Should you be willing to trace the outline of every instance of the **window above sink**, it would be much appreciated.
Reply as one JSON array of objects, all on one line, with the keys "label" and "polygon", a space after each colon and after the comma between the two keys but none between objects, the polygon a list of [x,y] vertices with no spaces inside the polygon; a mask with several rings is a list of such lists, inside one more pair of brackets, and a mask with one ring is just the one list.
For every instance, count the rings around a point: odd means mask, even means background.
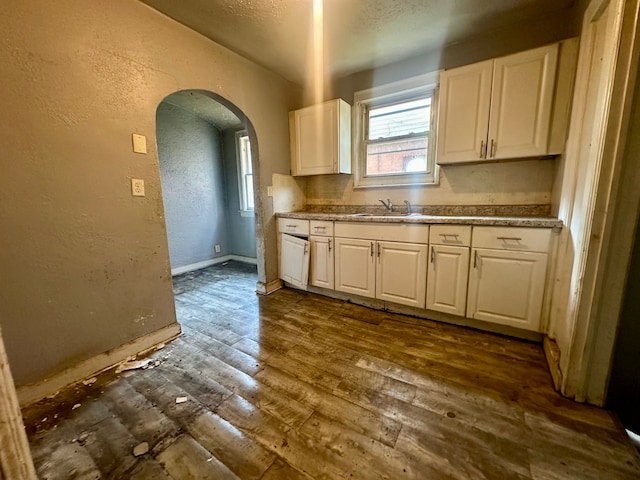
[{"label": "window above sink", "polygon": [[409,185],[437,184],[437,168],[435,164],[435,122],[437,107],[437,85],[439,72],[437,72],[357,92],[354,96],[355,101],[353,149],[355,176],[354,186],[358,188]]}]

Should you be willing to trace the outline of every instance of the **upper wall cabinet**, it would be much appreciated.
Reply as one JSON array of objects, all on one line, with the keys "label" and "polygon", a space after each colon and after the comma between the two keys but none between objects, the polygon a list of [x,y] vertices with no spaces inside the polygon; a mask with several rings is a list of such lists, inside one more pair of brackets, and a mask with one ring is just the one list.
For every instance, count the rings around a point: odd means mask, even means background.
[{"label": "upper wall cabinet", "polygon": [[346,173],[351,174],[351,106],[339,98],[331,101],[290,112],[291,173],[295,176]]},{"label": "upper wall cabinet", "polygon": [[558,43],[499,58],[444,71],[441,76],[437,163],[444,164],[541,156],[560,152],[550,151],[550,135],[558,53]]}]

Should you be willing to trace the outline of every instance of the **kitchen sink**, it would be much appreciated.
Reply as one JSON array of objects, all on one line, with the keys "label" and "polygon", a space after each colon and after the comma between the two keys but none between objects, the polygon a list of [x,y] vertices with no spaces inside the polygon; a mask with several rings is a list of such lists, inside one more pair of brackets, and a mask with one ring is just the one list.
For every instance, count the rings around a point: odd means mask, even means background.
[{"label": "kitchen sink", "polygon": [[362,217],[390,217],[388,216],[398,217],[417,216],[422,214],[416,213],[391,212],[386,212],[382,213],[359,213],[351,214],[351,216]]}]

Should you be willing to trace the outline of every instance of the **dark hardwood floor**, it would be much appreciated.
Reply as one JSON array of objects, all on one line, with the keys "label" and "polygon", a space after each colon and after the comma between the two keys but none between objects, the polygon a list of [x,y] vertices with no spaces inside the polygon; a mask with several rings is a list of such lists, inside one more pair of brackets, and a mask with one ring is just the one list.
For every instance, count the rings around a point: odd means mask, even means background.
[{"label": "dark hardwood floor", "polygon": [[[37,471],[41,479],[344,479],[640,479],[640,462],[624,431],[608,411],[572,402],[554,393],[540,345],[454,326],[366,309],[352,304],[286,288],[264,298],[255,294],[256,267],[231,262],[174,278],[177,316],[185,334],[151,356],[150,367],[102,377],[93,385],[81,385],[24,412]],[[149,452],[136,457],[133,448],[147,441]]]}]

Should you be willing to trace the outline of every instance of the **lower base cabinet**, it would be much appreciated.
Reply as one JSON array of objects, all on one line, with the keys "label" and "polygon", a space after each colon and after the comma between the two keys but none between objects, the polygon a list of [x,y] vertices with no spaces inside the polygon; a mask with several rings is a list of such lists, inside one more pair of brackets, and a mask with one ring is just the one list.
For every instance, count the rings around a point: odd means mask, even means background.
[{"label": "lower base cabinet", "polygon": [[344,223],[335,223],[324,221],[304,221],[280,218],[279,222],[280,242],[280,277],[289,284],[305,290],[308,285],[374,299],[530,331],[540,331],[543,303],[545,295],[547,271],[552,242],[551,229],[491,226],[445,225],[387,225]]},{"label": "lower base cabinet", "polygon": [[426,291],[427,245],[344,238],[335,238],[335,289],[339,291],[416,307],[424,308]]},{"label": "lower base cabinet", "polygon": [[297,287],[305,290],[307,289],[309,266],[309,242],[303,238],[296,237],[286,234],[281,234],[280,269],[280,278],[285,281]]},{"label": "lower base cabinet", "polygon": [[469,265],[469,246],[431,245],[427,282],[426,305],[427,309],[438,311],[454,315],[464,316],[466,310],[467,288]]},{"label": "lower base cabinet", "polygon": [[330,289],[334,289],[334,257],[333,238],[325,236],[312,236],[309,237],[310,249],[310,262],[309,283],[313,286]]},{"label": "lower base cabinet", "polygon": [[342,292],[349,293],[371,298],[375,298],[375,263],[374,258],[376,242],[362,239],[339,238],[335,238],[335,289]]},{"label": "lower base cabinet", "polygon": [[419,308],[425,308],[427,259],[428,245],[378,241],[377,245],[376,288],[376,298],[387,301]]},{"label": "lower base cabinet", "polygon": [[544,295],[547,261],[546,253],[484,249],[472,249],[472,264],[470,270],[467,313],[467,317],[528,330],[539,331],[542,304]]}]

